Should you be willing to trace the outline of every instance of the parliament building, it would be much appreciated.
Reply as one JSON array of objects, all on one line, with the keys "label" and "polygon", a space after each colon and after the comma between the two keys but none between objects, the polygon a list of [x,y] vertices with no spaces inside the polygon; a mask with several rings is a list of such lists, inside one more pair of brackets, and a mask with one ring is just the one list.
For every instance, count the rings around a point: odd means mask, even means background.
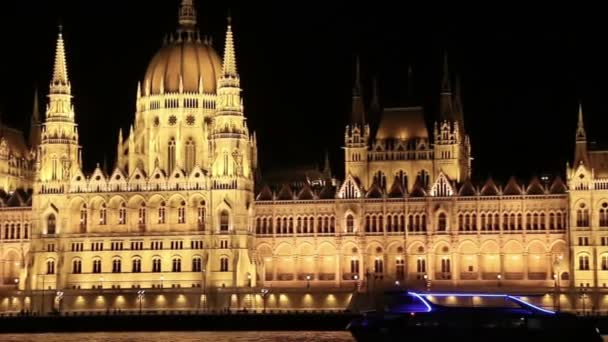
[{"label": "parliament building", "polygon": [[445,59],[436,123],[427,128],[424,107],[379,108],[376,97],[368,102],[381,113],[377,129],[371,130],[358,74],[354,82],[350,120],[344,123],[344,179],[336,179],[328,168],[299,173],[298,177],[278,183],[259,177],[257,138],[248,126],[241,93],[233,30],[229,19],[222,55],[198,32],[196,11],[192,0],[181,0],[178,25],[152,59],[137,88],[135,116],[128,132],[117,132],[117,160],[112,170],[97,169],[85,174],[72,96],[65,42],[60,30],[57,38],[54,67],[42,120],[36,99],[28,140],[22,132],[0,123],[0,312],[57,310],[84,311],[137,308],[177,310],[233,308],[312,309],[338,309],[347,307],[354,294],[386,288],[524,293],[542,305],[567,310],[608,310],[608,151],[590,150],[580,108],[575,133],[575,153],[563,178],[546,176],[523,183],[514,178],[501,183],[491,179],[478,184],[471,181],[471,144],[464,125],[459,83],[451,79]]}]

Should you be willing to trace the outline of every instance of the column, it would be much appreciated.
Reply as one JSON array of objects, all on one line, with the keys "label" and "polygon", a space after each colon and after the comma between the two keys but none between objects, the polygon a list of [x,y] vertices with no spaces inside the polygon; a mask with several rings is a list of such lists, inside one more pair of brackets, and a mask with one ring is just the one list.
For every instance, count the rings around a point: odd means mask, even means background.
[{"label": "column", "polygon": [[483,268],[482,270],[483,261],[481,253],[478,253],[477,256],[477,271],[478,275],[477,276],[477,280],[482,280],[482,278]]},{"label": "column", "polygon": [[499,272],[501,275],[502,279],[506,279],[505,270],[505,255],[504,253],[500,253],[499,258]]},{"label": "column", "polygon": [[319,281],[319,255],[317,254],[313,256],[313,260],[314,274],[313,276],[315,281]]},{"label": "column", "polygon": [[341,260],[342,258],[340,254],[339,254],[335,256],[336,260],[335,261],[335,285],[338,287],[340,287],[341,281]]},{"label": "column", "polygon": [[301,259],[299,255],[295,255],[294,258],[294,269],[292,269],[292,274],[294,281],[299,281],[298,276],[300,272],[301,268]]},{"label": "column", "polygon": [[452,265],[451,273],[452,277],[452,285],[456,285],[460,279],[460,258],[459,253],[455,252],[453,252],[451,257]]},{"label": "column", "polygon": [[553,272],[552,261],[552,257],[551,253],[547,253],[546,256],[546,279],[551,280],[553,280]]},{"label": "column", "polygon": [[523,253],[523,280],[528,280],[529,278],[528,273],[529,275],[529,266],[528,268],[529,260],[529,254],[527,253]]},{"label": "column", "polygon": [[278,257],[276,256],[272,256],[273,266],[273,281],[277,281],[277,267]]}]

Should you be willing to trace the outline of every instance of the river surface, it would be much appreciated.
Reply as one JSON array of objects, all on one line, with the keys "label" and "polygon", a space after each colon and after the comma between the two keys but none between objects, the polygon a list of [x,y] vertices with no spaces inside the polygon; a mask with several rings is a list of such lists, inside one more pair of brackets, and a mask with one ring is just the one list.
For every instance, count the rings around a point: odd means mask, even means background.
[{"label": "river surface", "polygon": [[188,342],[256,342],[260,341],[279,342],[307,342],[311,341],[320,342],[353,342],[354,340],[348,332],[319,332],[294,331],[290,332],[131,332],[127,333],[113,332],[83,333],[53,333],[31,334],[0,334],[0,341],[5,342],[11,341],[28,342],[33,341],[56,342],[80,342],[84,341],[89,342],[151,342],[155,341]]}]

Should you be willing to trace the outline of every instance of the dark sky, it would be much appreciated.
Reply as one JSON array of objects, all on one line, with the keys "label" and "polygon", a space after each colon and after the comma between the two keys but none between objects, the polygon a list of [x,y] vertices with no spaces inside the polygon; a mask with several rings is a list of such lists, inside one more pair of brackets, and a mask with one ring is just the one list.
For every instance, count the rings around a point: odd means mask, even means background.
[{"label": "dark sky", "polygon": [[[363,78],[368,92],[371,75],[378,75],[382,102],[385,106],[406,105],[408,63],[413,65],[415,99],[426,107],[429,124],[434,120],[440,81],[442,51],[448,49],[451,69],[462,76],[466,128],[472,139],[475,177],[504,177],[514,174],[525,178],[541,172],[563,173],[565,164],[572,154],[578,100],[583,102],[588,133],[600,145],[608,140],[603,133],[607,108],[604,99],[608,86],[608,57],[602,46],[602,30],[584,29],[572,22],[513,17],[497,18],[485,16],[483,21],[465,17],[391,6],[376,1],[363,7],[327,2],[323,3],[307,2],[231,6],[236,40],[237,59],[243,87],[245,108],[251,130],[257,131],[262,168],[322,162],[324,151],[329,150],[335,172],[342,173],[344,127],[350,108],[354,55],[361,54]],[[178,1],[109,0],[105,1],[2,1],[0,5],[0,28],[3,36],[0,56],[0,106],[3,120],[17,127],[28,128],[34,88],[38,84],[42,96],[48,92],[58,21],[64,25],[69,71],[86,166],[89,170],[106,155],[109,161],[114,161],[118,127],[128,128],[133,119],[137,81],[142,79],[148,62],[160,45],[164,34],[176,28]],[[197,2],[200,32],[212,35],[217,50],[222,53],[227,6],[224,2]]]}]

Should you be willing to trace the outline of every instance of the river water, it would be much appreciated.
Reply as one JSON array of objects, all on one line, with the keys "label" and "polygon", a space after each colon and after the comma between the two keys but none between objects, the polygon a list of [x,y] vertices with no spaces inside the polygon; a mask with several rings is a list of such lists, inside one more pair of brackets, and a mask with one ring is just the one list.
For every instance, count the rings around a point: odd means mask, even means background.
[{"label": "river water", "polygon": [[350,342],[354,341],[349,332],[310,332],[293,331],[291,332],[130,332],[126,333],[116,332],[81,333],[54,333],[32,334],[0,334],[0,341],[5,342],[9,341],[30,342],[44,341],[45,342],[80,342],[84,341],[89,342],[154,342],[158,341],[185,342],[256,342],[260,341],[279,342],[307,342],[311,341],[320,342]]}]

